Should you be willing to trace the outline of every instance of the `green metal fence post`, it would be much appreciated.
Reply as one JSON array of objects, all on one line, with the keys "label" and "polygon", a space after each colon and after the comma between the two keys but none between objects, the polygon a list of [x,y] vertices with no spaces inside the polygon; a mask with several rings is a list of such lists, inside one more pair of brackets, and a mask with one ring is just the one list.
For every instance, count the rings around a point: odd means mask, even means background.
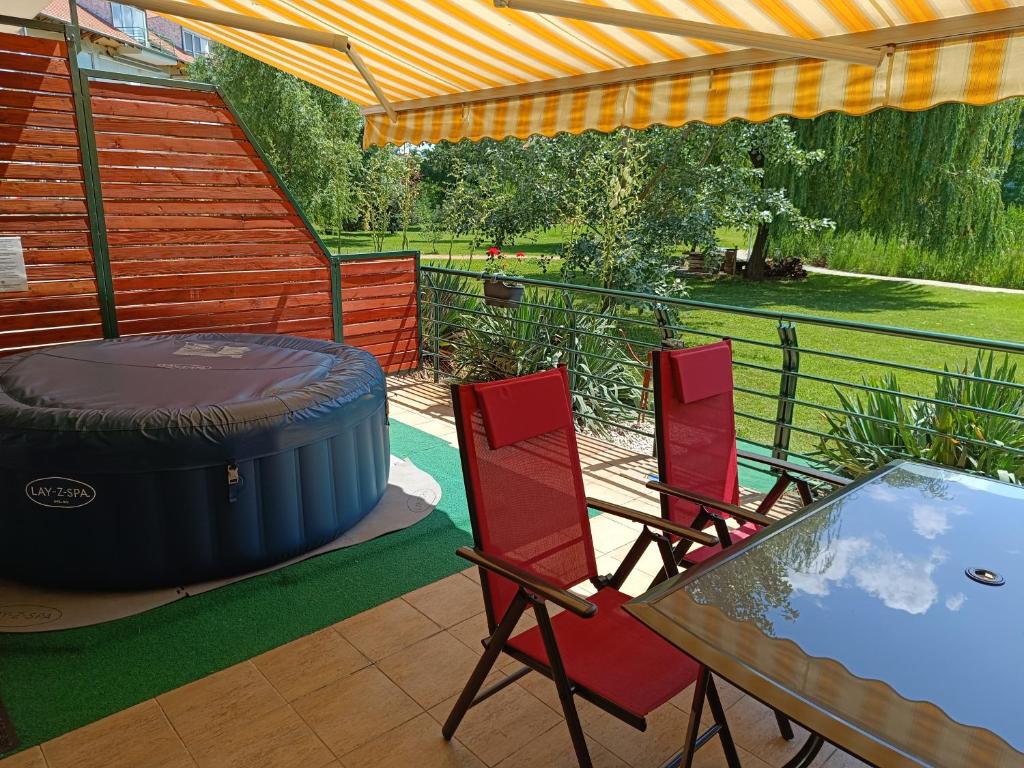
[{"label": "green metal fence post", "polygon": [[341,274],[341,258],[333,253],[328,255],[331,291],[333,336],[335,342],[340,343],[344,341],[343,312]]},{"label": "green metal fence post", "polygon": [[67,45],[70,76],[86,195],[86,203],[90,233],[90,240],[93,256],[102,329],[104,338],[114,338],[119,337],[102,192],[88,77],[78,66],[78,56],[80,49],[80,30],[78,25],[76,5],[73,1],[70,5],[72,23],[64,26],[64,34]]},{"label": "green metal fence post", "polygon": [[782,347],[783,357],[772,450],[773,458],[785,460],[788,456],[793,424],[800,358],[796,325],[791,322],[779,322],[778,333]]},{"label": "green metal fence post", "polygon": [[573,303],[572,294],[568,291],[562,291],[563,299],[567,312],[567,322],[569,334],[569,341],[567,364],[570,386],[570,390],[576,389],[576,379],[577,375],[579,342],[577,330],[577,321]]},{"label": "green metal fence post", "polygon": [[672,339],[673,335],[671,318],[667,307],[663,304],[659,303],[652,304],[656,322],[661,332],[663,343]]},{"label": "green metal fence post", "polygon": [[434,383],[439,383],[440,379],[440,333],[441,311],[440,298],[432,278],[427,272],[423,276],[426,281],[425,291],[429,291],[431,298],[431,343],[433,363],[433,375]]},{"label": "green metal fence post", "polygon": [[421,255],[420,251],[414,251],[414,258],[415,297],[416,305],[417,343],[417,372],[422,371],[423,362],[422,357],[423,334],[422,327],[421,292],[421,272],[420,267]]}]

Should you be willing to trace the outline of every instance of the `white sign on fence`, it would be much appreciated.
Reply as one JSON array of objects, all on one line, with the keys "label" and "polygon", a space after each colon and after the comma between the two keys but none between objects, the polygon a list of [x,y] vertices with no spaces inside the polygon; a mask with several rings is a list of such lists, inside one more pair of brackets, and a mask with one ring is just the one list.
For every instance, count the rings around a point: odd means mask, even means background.
[{"label": "white sign on fence", "polygon": [[20,237],[0,237],[0,292],[16,292],[29,290],[21,241]]}]

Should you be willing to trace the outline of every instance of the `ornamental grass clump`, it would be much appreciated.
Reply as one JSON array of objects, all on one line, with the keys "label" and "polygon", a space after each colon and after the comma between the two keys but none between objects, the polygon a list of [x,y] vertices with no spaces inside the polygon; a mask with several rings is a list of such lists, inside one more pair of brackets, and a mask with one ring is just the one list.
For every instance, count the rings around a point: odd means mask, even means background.
[{"label": "ornamental grass clump", "polygon": [[999,362],[994,354],[980,352],[972,364],[951,370],[945,365],[945,375],[936,375],[934,396],[928,401],[904,394],[894,373],[879,378],[862,380],[868,390],[853,396],[835,388],[843,413],[822,412],[829,436],[820,439],[818,454],[823,461],[856,478],[897,459],[908,458],[1016,482],[1024,480],[1024,386],[1018,377],[1016,365],[1006,356]]}]

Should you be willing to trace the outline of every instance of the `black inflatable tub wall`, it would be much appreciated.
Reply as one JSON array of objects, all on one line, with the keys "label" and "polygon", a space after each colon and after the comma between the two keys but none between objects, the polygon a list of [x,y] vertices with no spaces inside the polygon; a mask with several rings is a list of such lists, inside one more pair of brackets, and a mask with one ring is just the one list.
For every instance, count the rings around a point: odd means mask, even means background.
[{"label": "black inflatable tub wall", "polygon": [[384,374],[372,354],[345,345],[285,336],[200,334],[144,337],[60,345],[0,359],[0,575],[32,583],[78,589],[135,589],[187,584],[251,571],[285,560],[329,542],[357,524],[379,501],[388,483],[389,447]]}]

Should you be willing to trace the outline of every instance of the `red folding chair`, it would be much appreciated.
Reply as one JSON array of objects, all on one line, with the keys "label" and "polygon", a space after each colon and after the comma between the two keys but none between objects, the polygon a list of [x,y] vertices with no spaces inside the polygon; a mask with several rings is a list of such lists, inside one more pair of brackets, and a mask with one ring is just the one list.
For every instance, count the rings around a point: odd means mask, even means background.
[{"label": "red folding chair", "polygon": [[[848,484],[848,480],[829,473],[737,449],[733,389],[731,342],[725,341],[692,348],[659,350],[653,355],[656,444],[660,477],[646,485],[660,493],[663,517],[683,526],[701,529],[713,523],[719,540],[718,546],[693,548],[693,542],[681,540],[675,548],[676,562],[688,566],[705,560],[736,541],[746,538],[772,522],[766,515],[791,485],[795,485],[805,505],[813,500],[809,482],[818,481],[838,487]],[[738,458],[757,463],[778,475],[776,482],[754,512],[739,507]],[[731,530],[726,521],[731,516],[740,526]]]},{"label": "red folding chair", "polygon": [[[642,731],[649,713],[697,681],[690,744],[694,750],[718,734],[730,768],[740,766],[720,700],[708,670],[642,625],[621,608],[630,597],[618,591],[639,555],[627,558],[613,576],[598,576],[587,506],[642,524],[639,552],[652,542],[660,548],[665,569],[676,573],[669,537],[707,544],[715,544],[715,538],[664,519],[585,497],[565,368],[512,379],[451,388],[475,546],[459,548],[458,554],[478,566],[490,635],[484,641],[485,651],[442,729],[444,737],[450,740],[469,709],[535,669],[554,681],[580,766],[592,766],[573,696],[579,696]],[[526,666],[482,691],[481,687],[501,651]],[[536,613],[537,626],[512,634],[527,607]],[[588,600],[567,590],[588,580],[598,590]],[[705,697],[715,724],[697,737]],[[553,616],[548,612],[548,602],[564,610]]]},{"label": "red folding chair", "polygon": [[[788,462],[739,450],[736,441],[731,342],[727,339],[717,343],[691,348],[659,350],[653,354],[656,448],[660,478],[646,485],[660,494],[663,517],[678,524],[700,530],[713,523],[719,541],[715,545],[694,547],[694,541],[679,539],[674,548],[674,562],[688,567],[700,563],[773,522],[766,514],[792,484],[796,486],[805,504],[812,501],[809,479],[842,486],[849,480]],[[738,458],[754,461],[779,474],[776,482],[754,512],[739,507]],[[775,712],[780,732],[787,741],[795,738],[789,719]],[[732,518],[740,525],[731,530],[726,520]],[[666,578],[665,570],[654,581]]]}]

